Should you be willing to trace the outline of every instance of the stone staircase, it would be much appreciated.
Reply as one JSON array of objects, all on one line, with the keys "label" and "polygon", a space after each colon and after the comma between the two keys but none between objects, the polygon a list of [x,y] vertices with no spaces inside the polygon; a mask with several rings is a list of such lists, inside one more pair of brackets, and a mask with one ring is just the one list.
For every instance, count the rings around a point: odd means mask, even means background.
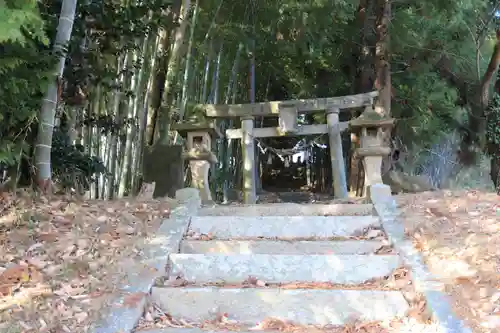
[{"label": "stone staircase", "polygon": [[[373,204],[306,204],[263,204],[252,206],[222,206],[200,209],[197,216],[192,217],[188,232],[181,243],[179,253],[169,255],[168,275],[161,284],[153,287],[151,294],[152,301],[173,318],[183,319],[192,323],[201,323],[212,320],[221,314],[226,314],[228,318],[249,329],[266,320],[273,318],[301,325],[346,325],[354,319],[364,322],[379,321],[389,321],[405,317],[410,306],[402,291],[389,286],[386,279],[402,266],[402,260],[391,249],[383,231],[378,217],[372,215]],[[206,332],[185,328],[164,328],[154,332],[174,332],[183,333]]]}]

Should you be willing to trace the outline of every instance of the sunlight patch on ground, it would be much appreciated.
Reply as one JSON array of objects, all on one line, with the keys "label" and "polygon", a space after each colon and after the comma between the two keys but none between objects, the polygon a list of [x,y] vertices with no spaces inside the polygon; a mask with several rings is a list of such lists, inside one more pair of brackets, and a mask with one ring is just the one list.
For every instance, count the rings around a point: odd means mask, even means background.
[{"label": "sunlight patch on ground", "polygon": [[[490,332],[494,323],[499,324],[500,310],[500,199],[495,193],[475,191],[441,191],[416,194],[399,195],[396,199],[402,212],[402,221],[408,236],[412,238],[416,246],[422,253],[430,270],[446,284],[446,294],[451,296],[453,308],[476,332]],[[500,330],[500,326],[494,329]]]}]

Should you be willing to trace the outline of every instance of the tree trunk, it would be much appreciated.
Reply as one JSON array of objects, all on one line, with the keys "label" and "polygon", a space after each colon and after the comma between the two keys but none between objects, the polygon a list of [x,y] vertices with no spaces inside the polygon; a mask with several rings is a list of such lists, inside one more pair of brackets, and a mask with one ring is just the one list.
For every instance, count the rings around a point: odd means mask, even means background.
[{"label": "tree trunk", "polygon": [[51,165],[51,153],[55,114],[58,101],[58,94],[66,60],[66,47],[71,37],[77,4],[77,0],[63,0],[59,20],[54,46],[54,50],[56,54],[61,54],[59,60],[56,71],[57,75],[57,79],[50,84],[42,104],[35,149],[36,183],[43,190],[50,189],[52,172]]},{"label": "tree trunk", "polygon": [[[231,157],[228,155],[230,142],[225,136],[221,141],[218,158],[220,162],[223,175],[222,179],[223,197],[223,202],[228,202],[229,176],[229,169],[230,161]],[[233,64],[233,65],[227,88],[225,99],[225,104],[229,103],[230,96],[232,95],[233,104],[235,99],[237,90],[236,87],[237,76],[239,65],[239,61],[244,45],[240,42]],[[226,126],[221,126],[226,129],[232,127],[232,120],[230,119],[223,122],[227,122]]]},{"label": "tree trunk", "polygon": [[213,47],[213,42],[211,41],[209,46],[209,50],[208,53],[206,57],[205,67],[203,77],[203,81],[202,92],[200,98],[200,103],[206,103],[207,101],[208,86],[210,71],[210,66],[212,61]]},{"label": "tree trunk", "polygon": [[185,33],[189,20],[187,20],[191,4],[191,0],[184,0],[183,7],[181,10],[182,14],[179,18],[181,21],[179,26],[176,30],[173,45],[168,64],[164,89],[161,100],[164,107],[160,109],[156,122],[155,128],[157,129],[155,136],[161,144],[169,144],[170,115],[170,111],[172,104],[174,95],[173,94],[173,87],[178,70],[179,61],[183,43],[184,43]]},{"label": "tree trunk", "polygon": [[142,174],[142,158],[145,146],[145,140],[146,136],[145,131],[147,125],[148,115],[148,96],[147,91],[150,91],[153,79],[151,76],[152,71],[150,70],[155,67],[156,51],[156,34],[150,32],[146,42],[147,46],[144,52],[144,63],[139,73],[139,81],[137,87],[137,99],[134,107],[137,109],[138,119],[138,135],[136,138],[136,147],[133,156],[132,168],[134,171],[132,174],[131,184],[133,195],[139,190]]},{"label": "tree trunk", "polygon": [[498,71],[494,91],[495,97],[485,112],[486,116],[486,131],[485,135],[486,143],[486,151],[490,159],[490,178],[494,185],[496,193],[500,196],[500,136],[498,130],[500,126],[500,77]]},{"label": "tree trunk", "polygon": [[[95,115],[97,116],[101,107],[102,94],[101,93],[102,89],[100,85],[97,85],[93,90],[90,96],[90,100],[89,104],[88,109],[89,116]],[[101,136],[100,129],[97,124],[90,126],[91,130],[92,136],[91,144],[89,148],[89,153],[93,156],[100,156],[100,146]],[[89,199],[98,199],[98,192],[96,184],[98,183],[96,179],[96,182],[91,184],[89,194]]]},{"label": "tree trunk", "polygon": [[500,29],[496,29],[496,43],[486,71],[481,81],[480,100],[483,111],[484,112],[488,106],[489,102],[489,91],[493,77],[498,68],[500,61]]},{"label": "tree trunk", "polygon": [[[160,31],[158,40],[156,53],[158,57],[154,71],[155,75],[153,80],[152,89],[149,99],[148,113],[147,117],[146,142],[150,145],[154,143],[156,121],[161,112],[162,98],[164,91],[169,62],[169,58],[171,53],[171,37],[175,29],[164,28]],[[175,1],[171,8],[167,12],[166,17],[167,25],[173,26],[174,19],[178,17],[181,9],[181,0],[175,0]]]},{"label": "tree trunk", "polygon": [[216,68],[213,75],[211,86],[212,90],[211,97],[210,97],[208,102],[214,104],[218,104],[219,102],[219,84],[220,80],[219,79],[220,77],[221,63],[223,48],[223,43],[221,42],[220,48],[216,61]]},{"label": "tree trunk", "polygon": [[[128,117],[129,119],[133,119],[133,123],[125,129],[126,133],[125,144],[123,155],[123,162],[121,166],[121,174],[119,179],[118,196],[120,198],[125,196],[131,189],[131,174],[133,147],[133,141],[136,140],[138,123],[137,119],[138,113],[137,115],[136,100],[140,97],[140,93],[137,90],[140,78],[140,74],[144,66],[144,62],[140,68],[135,70],[133,77],[129,78],[127,84],[130,84],[130,91],[134,91],[134,94],[129,96],[127,101]],[[137,55],[138,51],[135,51],[134,61],[143,56],[147,46],[147,37],[144,37],[143,43],[141,52]]]},{"label": "tree trunk", "polygon": [[[113,199],[115,192],[115,184],[118,179],[116,178],[117,169],[117,164],[120,129],[114,129],[111,133],[109,138],[108,163],[109,178],[107,179],[106,190],[106,199]],[[127,51],[127,54],[118,56],[117,63],[117,75],[115,92],[113,91],[114,96],[113,103],[113,115],[115,122],[121,126],[122,122],[122,114],[123,110],[122,103],[122,94],[120,87],[127,87],[122,83],[127,80],[124,76],[125,69],[127,65],[129,55]]]},{"label": "tree trunk", "polygon": [[[379,96],[375,105],[375,111],[382,116],[387,117],[391,116],[391,109],[392,89],[390,67],[389,34],[389,28],[391,16],[391,0],[376,0],[376,23],[375,28],[377,39],[375,46],[375,64],[376,78],[374,86],[379,92]],[[383,158],[382,167],[382,173],[385,174],[390,168],[390,155]],[[390,146],[391,134],[391,130],[385,130],[383,138],[384,145]]]},{"label": "tree trunk", "polygon": [[496,43],[486,71],[480,81],[474,85],[474,96],[469,101],[467,98],[469,85],[463,78],[459,77],[452,72],[450,67],[446,58],[441,59],[437,65],[440,75],[458,89],[464,101],[470,108],[468,115],[468,123],[463,134],[460,149],[459,158],[462,165],[473,165],[477,163],[478,159],[478,153],[487,150],[486,144],[487,110],[490,102],[489,91],[494,74],[500,63],[500,30],[496,30]]},{"label": "tree trunk", "polygon": [[181,105],[179,115],[179,120],[183,120],[188,99],[189,76],[190,74],[192,55],[192,51],[194,40],[194,35],[196,24],[196,20],[198,15],[199,9],[199,0],[196,0],[195,6],[191,22],[190,36],[189,40],[186,60],[185,65],[183,85],[182,90]]},{"label": "tree trunk", "polygon": [[477,106],[472,108],[469,118],[470,129],[475,135],[475,140],[480,149],[484,151],[486,142],[485,140],[486,130],[487,109],[490,103],[489,92],[494,74],[497,70],[500,63],[500,29],[496,29],[496,43],[486,71],[481,80],[480,84],[479,97],[478,95],[479,102]]},{"label": "tree trunk", "polygon": [[[357,48],[358,57],[358,61],[355,80],[356,93],[364,93],[373,90],[373,64],[374,60],[373,53],[373,48],[370,40],[372,29],[370,17],[372,17],[374,6],[373,0],[360,0],[357,15],[358,27],[360,27],[360,37],[361,45]],[[349,156],[350,161],[349,176],[349,190],[359,196],[362,195],[363,186],[362,182],[364,178],[363,171],[362,161],[356,157],[355,152],[360,143],[358,135],[351,133],[351,146]]]}]

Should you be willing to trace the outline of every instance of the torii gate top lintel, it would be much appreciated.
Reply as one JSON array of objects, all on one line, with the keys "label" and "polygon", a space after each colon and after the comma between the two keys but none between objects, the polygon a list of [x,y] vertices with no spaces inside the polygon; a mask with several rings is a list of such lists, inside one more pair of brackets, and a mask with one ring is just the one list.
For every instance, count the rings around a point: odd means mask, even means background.
[{"label": "torii gate top lintel", "polygon": [[370,105],[372,104],[374,99],[378,96],[378,91],[373,91],[367,93],[337,97],[308,99],[281,101],[274,101],[249,104],[201,104],[196,107],[202,109],[207,117],[220,118],[243,117],[247,116],[262,117],[275,117],[279,116],[280,108],[287,107],[295,107],[298,113],[302,113],[313,112],[325,110],[332,108],[343,109],[357,108]]}]

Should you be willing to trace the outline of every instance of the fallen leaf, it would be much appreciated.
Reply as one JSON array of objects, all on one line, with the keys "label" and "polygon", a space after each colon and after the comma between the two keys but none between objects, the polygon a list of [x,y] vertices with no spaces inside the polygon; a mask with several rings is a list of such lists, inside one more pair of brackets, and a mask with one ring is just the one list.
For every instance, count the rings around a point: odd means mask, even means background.
[{"label": "fallen leaf", "polygon": [[174,287],[182,287],[188,285],[188,281],[181,277],[176,277],[178,278],[169,279],[165,282],[165,286]]},{"label": "fallen leaf", "polygon": [[61,235],[59,235],[55,233],[39,233],[36,238],[40,241],[43,242],[57,242],[60,236]]},{"label": "fallen leaf", "polygon": [[7,284],[27,282],[31,280],[32,276],[35,281],[41,281],[41,275],[35,267],[31,265],[26,266],[24,265],[15,265],[6,269],[0,276],[0,284]]},{"label": "fallen leaf", "polygon": [[142,292],[134,292],[136,293],[131,293],[125,296],[123,300],[122,304],[127,307],[133,307],[137,306],[140,301],[144,298],[146,294]]},{"label": "fallen leaf", "polygon": [[17,284],[4,284],[0,285],[0,295],[3,296],[11,296],[13,292],[18,286]]}]

